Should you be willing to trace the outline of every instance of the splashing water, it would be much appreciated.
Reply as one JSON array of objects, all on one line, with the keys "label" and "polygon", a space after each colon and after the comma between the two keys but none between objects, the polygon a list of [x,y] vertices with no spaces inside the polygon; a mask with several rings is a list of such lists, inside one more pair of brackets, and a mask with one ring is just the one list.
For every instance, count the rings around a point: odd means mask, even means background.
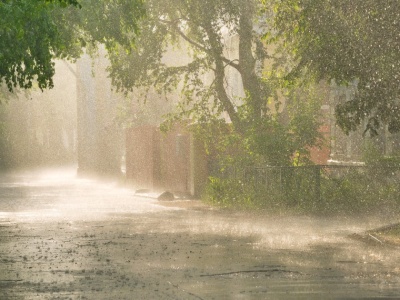
[{"label": "splashing water", "polygon": [[77,178],[75,169],[65,169],[61,170],[50,170],[34,172],[29,172],[3,176],[0,182],[0,219],[6,218],[18,221],[42,222],[57,219],[83,220],[103,218],[112,213],[142,213],[167,210],[165,207],[157,205],[155,200],[138,198],[134,196],[134,191],[120,187],[115,183],[102,183],[95,180]]}]

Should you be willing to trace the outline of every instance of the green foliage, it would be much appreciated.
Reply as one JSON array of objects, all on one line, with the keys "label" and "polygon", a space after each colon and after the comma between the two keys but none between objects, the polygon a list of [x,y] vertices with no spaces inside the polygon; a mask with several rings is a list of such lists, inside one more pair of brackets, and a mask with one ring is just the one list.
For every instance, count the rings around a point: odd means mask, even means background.
[{"label": "green foliage", "polygon": [[295,87],[288,90],[285,101],[285,106],[281,112],[277,112],[273,118],[263,119],[261,124],[254,124],[257,126],[254,130],[254,140],[255,148],[259,154],[265,157],[265,163],[269,165],[292,165],[309,164],[309,151],[312,146],[321,146],[323,142],[323,137],[318,131],[321,124],[320,113],[321,101],[320,97],[312,87],[304,88]]},{"label": "green foliage", "polygon": [[100,1],[84,0],[80,1],[72,0],[48,0],[38,1],[21,0],[17,1],[0,1],[0,82],[4,82],[11,92],[18,87],[26,89],[32,88],[35,81],[40,89],[53,88],[54,63],[53,58],[76,59],[81,54],[84,47],[89,48],[97,43],[104,43],[110,51],[118,42],[132,48],[137,32],[138,34],[137,21],[144,15],[143,0],[132,1],[124,0],[104,0]]},{"label": "green foliage", "polygon": [[368,165],[379,165],[379,161],[381,161],[383,157],[382,151],[370,140],[366,140],[363,147],[362,156],[362,161],[363,161]]},{"label": "green foliage", "polygon": [[319,132],[320,122],[319,114],[321,101],[313,89],[295,88],[287,92],[284,109],[267,115],[257,120],[253,119],[252,105],[247,104],[247,98],[242,105],[238,107],[238,115],[246,130],[238,131],[233,128],[227,131],[227,125],[217,120],[202,127],[201,139],[216,150],[213,152],[222,154],[218,158],[222,168],[229,165],[241,168],[256,165],[284,166],[310,164],[309,155],[310,148],[317,145],[322,146],[323,138]]},{"label": "green foliage", "polygon": [[235,179],[223,179],[216,177],[210,177],[205,193],[204,200],[212,205],[224,208],[229,208],[247,210],[265,209],[267,208],[271,211],[278,211],[284,207],[279,203],[280,198],[278,192],[274,191],[268,195],[269,204],[265,201],[266,195],[263,190],[259,188],[254,184]]},{"label": "green foliage", "polygon": [[400,10],[400,2],[393,0],[383,2],[371,0],[358,0],[350,2],[346,0],[325,0],[321,1],[305,0],[297,0],[281,1],[277,0],[275,4],[275,26],[277,34],[271,41],[279,41],[292,56],[292,67],[287,79],[299,78],[311,78],[318,81],[323,79],[345,85],[352,82],[357,81],[357,91],[354,98],[347,102],[338,104],[336,111],[337,122],[346,133],[359,127],[365,119],[369,122],[367,128],[374,132],[383,123],[389,124],[389,132],[400,131],[400,108],[398,102],[399,94],[400,50],[400,40],[397,33]]},{"label": "green foliage", "polygon": [[74,0],[44,0],[44,2],[51,3],[56,3],[58,4],[62,7],[66,7],[70,5],[73,6],[80,8],[82,7],[79,2],[80,1]]},{"label": "green foliage", "polygon": [[[257,40],[258,35],[253,29],[252,21],[256,13],[256,1],[248,1],[244,2],[233,0],[204,1],[194,0],[187,1],[177,0],[162,1],[158,0],[148,0],[146,4],[147,17],[139,22],[141,35],[138,39],[134,51],[127,51],[124,45],[116,47],[110,56],[111,63],[110,72],[114,85],[120,90],[130,92],[136,89],[147,89],[154,88],[161,94],[170,95],[174,93],[179,95],[177,114],[180,119],[187,118],[204,123],[212,115],[227,114],[236,128],[240,129],[240,121],[236,112],[237,104],[233,95],[229,94],[226,83],[227,70],[238,72],[241,77],[244,89],[249,95],[250,103],[254,106],[255,116],[259,116],[268,96],[261,79],[255,72],[256,61],[260,59],[265,51]],[[237,45],[240,55],[236,58],[231,58],[226,40],[239,36]],[[259,45],[256,52],[252,47],[253,43]]]},{"label": "green foliage", "polygon": [[53,9],[53,5],[45,2],[21,0],[22,1],[10,1],[0,2],[0,81],[5,81],[10,91],[17,86],[24,88],[32,88],[32,81],[36,79],[40,88],[52,87],[53,83],[51,79],[54,74],[54,65],[51,61],[53,56],[53,52],[61,42],[58,38],[57,29],[51,19],[50,12]]},{"label": "green foliage", "polygon": [[387,156],[383,155],[381,150],[370,140],[366,140],[364,144],[363,151],[363,156],[362,158],[364,162],[365,162],[367,166],[379,167],[394,168],[400,167],[400,158],[399,153],[395,153],[389,156]]},{"label": "green foliage", "polygon": [[398,185],[398,179],[400,175],[400,168],[390,169],[377,167],[371,168],[325,169],[325,171],[310,167],[278,167],[258,169],[252,168],[242,172],[225,172],[225,176],[219,177],[212,177],[209,181],[205,195],[205,201],[215,205],[227,208],[254,209],[263,209],[273,212],[279,212],[326,215],[350,215],[362,213],[395,212],[399,210],[400,189]]},{"label": "green foliage", "polygon": [[396,183],[399,173],[398,169],[389,169],[378,167],[372,167],[370,168],[350,171],[346,174],[336,178],[325,178],[321,184],[322,192],[322,202],[319,210],[331,214],[339,213],[344,214],[367,213],[373,213],[390,211],[397,212],[399,204],[400,190]]}]

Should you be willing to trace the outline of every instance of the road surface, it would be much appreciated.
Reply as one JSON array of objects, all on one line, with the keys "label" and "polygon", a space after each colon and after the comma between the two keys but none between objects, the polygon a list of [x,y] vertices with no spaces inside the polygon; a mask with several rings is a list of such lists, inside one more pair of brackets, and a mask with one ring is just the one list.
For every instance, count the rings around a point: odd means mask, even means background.
[{"label": "road surface", "polygon": [[135,196],[134,191],[117,185],[76,178],[73,170],[14,174],[0,176],[0,299],[236,299],[400,299],[400,249],[359,242],[348,237],[354,233],[359,233],[391,221],[385,216],[373,218],[326,218],[230,212],[210,208],[196,201],[176,201],[166,204],[153,199]]}]

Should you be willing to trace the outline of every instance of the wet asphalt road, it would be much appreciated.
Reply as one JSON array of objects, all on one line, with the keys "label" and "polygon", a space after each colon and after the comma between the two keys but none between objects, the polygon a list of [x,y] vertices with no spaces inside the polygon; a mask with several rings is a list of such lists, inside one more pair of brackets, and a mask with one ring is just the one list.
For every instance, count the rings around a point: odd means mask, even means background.
[{"label": "wet asphalt road", "polygon": [[134,196],[134,191],[109,184],[75,178],[73,169],[57,172],[22,173],[0,177],[0,299],[400,299],[400,249],[367,244],[350,239],[349,235],[397,220],[384,217],[352,219],[278,216],[220,211],[206,207],[195,201],[177,201],[166,205],[153,199]]}]

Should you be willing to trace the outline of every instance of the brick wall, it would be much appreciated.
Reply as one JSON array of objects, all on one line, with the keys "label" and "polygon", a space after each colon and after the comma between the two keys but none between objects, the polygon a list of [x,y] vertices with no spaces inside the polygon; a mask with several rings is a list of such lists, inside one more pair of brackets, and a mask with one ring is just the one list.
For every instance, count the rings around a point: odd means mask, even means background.
[{"label": "brick wall", "polygon": [[160,132],[158,128],[154,126],[141,126],[127,130],[126,135],[126,171],[127,181],[136,188],[142,188],[149,189],[153,191],[169,191],[177,193],[196,195],[200,194],[208,175],[206,157],[199,144],[185,128],[184,126],[177,126],[167,133]]}]

